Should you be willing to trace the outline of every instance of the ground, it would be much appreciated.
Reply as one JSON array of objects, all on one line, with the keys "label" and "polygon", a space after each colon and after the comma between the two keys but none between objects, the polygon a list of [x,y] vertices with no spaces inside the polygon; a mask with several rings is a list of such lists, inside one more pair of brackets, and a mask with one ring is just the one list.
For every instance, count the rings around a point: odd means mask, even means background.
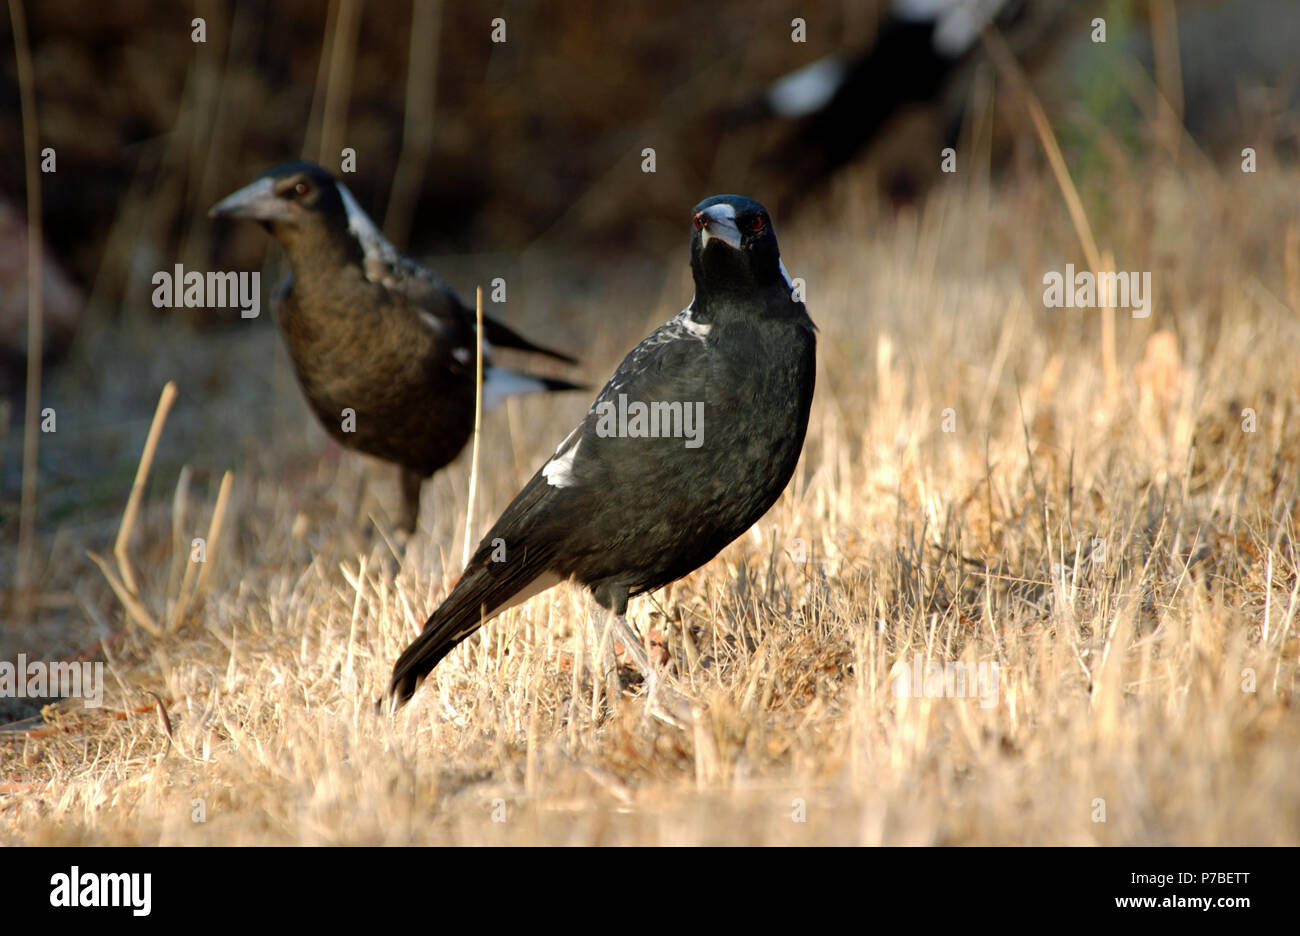
[{"label": "ground", "polygon": [[[1151,314],[1043,306],[1044,274],[1086,265],[1055,179],[1023,170],[996,184],[958,177],[895,218],[865,210],[867,182],[851,179],[776,231],[820,330],[818,385],[802,460],[789,489],[766,517],[704,569],[633,605],[632,621],[665,646],[669,670],[695,707],[694,725],[674,726],[652,716],[636,681],[612,707],[592,705],[587,596],[565,585],[509,612],[451,655],[396,718],[375,712],[394,660],[453,582],[462,560],[469,452],[428,487],[421,531],[405,546],[390,535],[399,502],[393,470],[335,449],[309,420],[269,321],[204,333],[177,319],[105,332],[75,371],[50,378],[65,419],[46,454],[60,469],[41,483],[51,531],[42,541],[43,629],[4,635],[13,648],[61,659],[110,634],[104,708],[58,703],[33,730],[0,732],[0,842],[17,843],[1298,844],[1300,827],[1296,517],[1300,314],[1300,221],[1288,206],[1298,184],[1295,170],[1244,173],[1191,161],[1112,175],[1106,189],[1083,192],[1095,234],[1120,269],[1152,272]],[[521,265],[518,324],[562,322],[547,344],[584,347],[584,377],[602,382],[627,348],[690,301],[684,227],[679,250],[640,265],[589,267],[580,285],[565,285],[570,263],[538,250]],[[586,395],[517,399],[484,426],[473,527],[476,538],[585,411]],[[157,393],[170,378],[179,384],[127,552],[157,637],[134,622],[85,553],[110,554]],[[225,469],[234,474],[201,589],[184,582],[193,537],[206,537]],[[899,676],[932,662],[971,664],[987,681],[934,693]],[[115,435],[97,412],[133,412]]]}]

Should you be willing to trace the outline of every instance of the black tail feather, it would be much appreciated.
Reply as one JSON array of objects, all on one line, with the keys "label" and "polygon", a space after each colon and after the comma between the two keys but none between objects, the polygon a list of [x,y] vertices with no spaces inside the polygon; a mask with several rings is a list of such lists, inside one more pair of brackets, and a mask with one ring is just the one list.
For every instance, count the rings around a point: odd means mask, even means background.
[{"label": "black tail feather", "polygon": [[[557,489],[549,485],[539,470],[484,536],[453,590],[429,618],[419,636],[405,649],[394,666],[387,695],[400,707],[412,697],[419,683],[453,648],[499,612],[560,579],[551,574],[551,581],[538,582],[550,569],[557,547],[554,539],[538,527],[537,516],[546,512],[546,506]],[[505,556],[500,556],[496,543],[509,544]]]},{"label": "black tail feather", "polygon": [[529,376],[543,383],[547,392],[571,391],[576,390],[590,391],[592,388],[588,385],[576,383],[562,379],[539,376],[530,374]]},{"label": "black tail feather", "polygon": [[[533,343],[498,321],[484,316],[484,333],[488,343],[496,347],[507,348],[539,354],[573,365],[579,364],[578,360],[570,356]],[[574,387],[563,388],[572,390]]]},{"label": "black tail feather", "polygon": [[484,623],[512,604],[541,573],[544,562],[535,550],[531,557],[526,550],[519,561],[492,562],[492,548],[489,534],[465,573],[445,600],[426,622],[421,633],[405,650],[394,665],[388,693],[398,707],[408,702],[423,678],[462,641],[472,635]]}]

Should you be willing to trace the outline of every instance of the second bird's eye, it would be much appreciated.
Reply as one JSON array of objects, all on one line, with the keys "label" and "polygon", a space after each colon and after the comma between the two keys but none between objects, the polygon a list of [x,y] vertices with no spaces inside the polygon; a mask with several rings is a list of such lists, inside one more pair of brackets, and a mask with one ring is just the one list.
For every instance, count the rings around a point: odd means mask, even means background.
[{"label": "second bird's eye", "polygon": [[293,190],[294,194],[299,197],[305,196],[310,190],[310,184],[305,181],[299,181],[294,185]]},{"label": "second bird's eye", "polygon": [[755,215],[752,219],[750,225],[752,231],[756,232],[761,231],[765,223],[764,218],[760,215]]}]

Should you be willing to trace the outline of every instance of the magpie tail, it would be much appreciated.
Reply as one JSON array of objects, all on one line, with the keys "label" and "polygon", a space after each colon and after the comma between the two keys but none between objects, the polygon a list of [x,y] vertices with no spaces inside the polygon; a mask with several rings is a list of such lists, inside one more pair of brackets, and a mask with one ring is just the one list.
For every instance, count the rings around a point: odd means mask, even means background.
[{"label": "magpie tail", "polygon": [[566,391],[579,390],[588,391],[592,389],[589,385],[577,383],[562,379],[545,377],[539,377],[533,376],[532,379],[537,381],[542,384],[542,389],[547,392]]},{"label": "magpie tail", "polygon": [[464,639],[472,634],[489,616],[485,607],[466,600],[468,592],[477,590],[464,588],[467,579],[463,577],[451,594],[426,622],[419,637],[401,654],[393,669],[388,694],[398,706],[405,704],[412,696],[423,678]]},{"label": "magpie tail", "polygon": [[441,608],[427,622],[420,636],[404,651],[395,664],[387,694],[397,708],[408,702],[423,679],[462,639],[454,636],[468,626],[468,621],[450,617],[442,619]]},{"label": "magpie tail", "polygon": [[397,708],[406,703],[416,691],[421,680],[462,641],[470,636],[489,619],[531,594],[529,588],[539,576],[541,569],[526,560],[506,563],[493,562],[491,540],[485,540],[467,570],[447,597],[426,622],[421,633],[400,656],[393,668],[388,694]]},{"label": "magpie tail", "polygon": [[533,343],[500,322],[484,316],[484,335],[490,345],[501,348],[506,348],[543,355],[568,364],[575,365],[579,363],[577,359],[563,353]]}]

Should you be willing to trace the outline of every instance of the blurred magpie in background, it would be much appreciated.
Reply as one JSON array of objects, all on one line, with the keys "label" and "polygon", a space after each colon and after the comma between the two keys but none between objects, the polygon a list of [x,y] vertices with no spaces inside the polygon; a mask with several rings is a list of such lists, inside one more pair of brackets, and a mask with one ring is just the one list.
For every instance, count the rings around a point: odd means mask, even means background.
[{"label": "blurred magpie in background", "polygon": [[[266,170],[255,181],[216,204],[208,213],[213,217],[257,220],[284,247],[293,271],[274,294],[279,321],[301,388],[326,431],[342,444],[400,466],[403,501],[402,528],[409,532],[417,526],[421,483],[456,457],[472,433],[475,415],[476,377],[476,313],[435,273],[397,250],[380,232],[343,184],[318,164],[289,161]],[[492,365],[485,347],[484,406],[489,409],[511,394],[584,388],[568,381],[520,373]],[[534,344],[485,314],[485,344],[535,353],[572,364],[573,357]]]}]

